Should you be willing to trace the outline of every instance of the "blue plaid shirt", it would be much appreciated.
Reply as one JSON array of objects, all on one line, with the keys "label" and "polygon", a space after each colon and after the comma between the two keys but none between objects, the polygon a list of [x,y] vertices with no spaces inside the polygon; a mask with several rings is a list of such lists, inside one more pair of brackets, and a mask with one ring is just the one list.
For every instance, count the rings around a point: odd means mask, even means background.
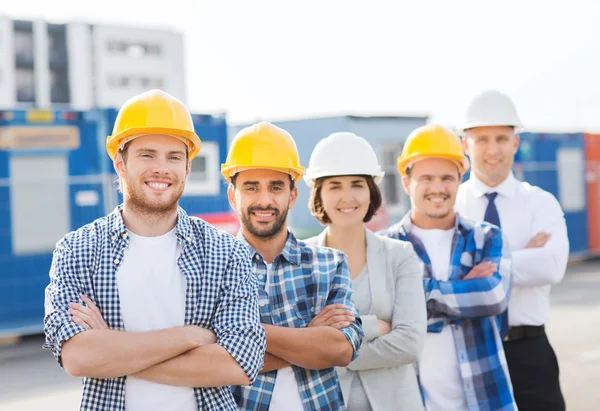
[{"label": "blue plaid shirt", "polygon": [[[254,272],[259,282],[259,290],[261,322],[284,327],[304,328],[328,304],[343,304],[356,315],[356,321],[349,326],[340,330],[352,345],[354,350],[354,359],[364,337],[360,320],[352,302],[352,288],[350,272],[344,254],[339,251],[330,248],[311,246],[299,241],[290,232],[282,253],[273,261],[272,274],[269,289],[265,291],[267,272],[267,266],[261,255],[247,243],[240,231],[238,236],[251,250]],[[337,374],[334,368],[311,370],[292,365],[303,406],[306,411],[327,410],[336,411],[345,409]],[[242,410],[268,411],[277,374],[277,370],[260,374],[252,386],[233,387],[234,395]]]},{"label": "blue plaid shirt", "polygon": [[[469,411],[516,410],[510,377],[501,340],[499,315],[507,308],[510,291],[510,253],[498,227],[485,223],[474,224],[457,215],[453,240],[450,265],[450,276],[448,281],[438,281],[433,277],[431,261],[421,241],[411,233],[412,222],[409,214],[399,223],[380,233],[392,238],[411,242],[425,266],[423,282],[425,292],[428,316],[428,332],[441,332],[444,325],[449,325],[453,333],[467,407]],[[499,270],[490,277],[466,280],[462,280],[475,265],[487,261],[498,264]]]},{"label": "blue plaid shirt", "polygon": [[[252,382],[263,367],[266,342],[264,328],[260,325],[257,294],[258,290],[256,279],[251,273],[250,257],[246,247],[229,234],[220,232],[202,220],[189,216],[179,207],[176,230],[177,242],[184,247],[178,264],[188,283],[185,307],[185,325],[196,325],[213,330],[217,336],[217,343],[224,347],[240,365]],[[110,328],[123,331],[124,327],[120,309],[116,276],[129,240],[119,207],[114,212],[66,235],[56,246],[50,271],[50,282],[46,289],[45,306],[45,320],[46,348],[51,350],[60,364],[62,344],[85,329],[72,322],[68,309],[69,302],[80,302],[80,295],[85,294],[97,305]],[[80,409],[87,411],[121,411],[125,409],[125,376],[108,379],[84,378]],[[238,410],[229,387],[194,388],[199,410]]]}]

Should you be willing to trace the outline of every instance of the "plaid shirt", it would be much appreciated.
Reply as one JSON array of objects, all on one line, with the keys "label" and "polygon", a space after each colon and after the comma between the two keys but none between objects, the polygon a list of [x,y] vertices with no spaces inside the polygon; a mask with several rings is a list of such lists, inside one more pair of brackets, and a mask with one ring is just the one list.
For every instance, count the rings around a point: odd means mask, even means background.
[{"label": "plaid shirt", "polygon": [[[259,290],[261,322],[283,327],[306,328],[310,322],[327,304],[343,304],[356,315],[356,321],[349,326],[340,330],[351,344],[354,350],[354,359],[364,337],[360,320],[352,302],[352,289],[350,272],[344,254],[339,251],[329,248],[311,246],[298,242],[291,232],[282,252],[274,261],[269,290],[264,291],[267,278],[267,266],[261,255],[247,243],[240,231],[238,236],[251,250],[254,272],[259,282]],[[306,411],[327,410],[336,411],[345,409],[337,374],[334,368],[311,370],[292,365],[303,406]],[[268,411],[278,371],[259,374],[253,386],[233,387],[234,395],[242,410]]]},{"label": "plaid shirt", "polygon": [[[217,336],[217,343],[225,348],[253,381],[263,365],[266,342],[264,330],[259,321],[256,278],[251,275],[250,257],[246,247],[229,234],[222,233],[202,220],[189,216],[179,207],[176,230],[177,242],[184,247],[178,264],[187,281],[185,312],[185,325],[196,325],[213,330]],[[68,302],[80,302],[79,294],[86,294],[98,306],[104,319],[111,329],[125,331],[120,309],[116,276],[129,240],[119,207],[114,212],[66,235],[56,246],[50,273],[50,282],[46,289],[45,306],[45,320],[46,348],[51,350],[61,366],[61,349],[63,343],[84,330],[72,321],[68,311]],[[80,409],[87,411],[105,410],[120,411],[125,409],[125,376],[107,379],[84,378]],[[238,410],[229,387],[194,388],[199,410]]]},{"label": "plaid shirt", "polygon": [[[498,227],[485,223],[473,224],[457,215],[453,240],[450,265],[450,276],[448,281],[439,281],[434,278],[430,259],[421,241],[411,233],[412,222],[408,214],[402,221],[382,233],[392,238],[411,242],[425,266],[423,282],[425,291],[428,315],[428,332],[441,332],[444,325],[449,325],[453,333],[467,407],[469,411],[517,410],[499,330],[500,326],[499,316],[507,307],[510,290],[510,253]],[[477,279],[462,280],[474,266],[485,261],[490,261],[498,265],[499,270],[490,277]]]}]

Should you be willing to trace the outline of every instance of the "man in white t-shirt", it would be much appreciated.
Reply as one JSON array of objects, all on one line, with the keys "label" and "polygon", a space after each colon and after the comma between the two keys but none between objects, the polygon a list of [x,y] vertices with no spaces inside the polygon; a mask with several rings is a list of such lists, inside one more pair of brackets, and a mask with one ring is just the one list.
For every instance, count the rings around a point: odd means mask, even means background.
[{"label": "man in white t-shirt", "polygon": [[423,351],[417,367],[420,387],[427,411],[516,410],[511,384],[501,341],[497,317],[507,307],[510,288],[510,262],[506,255],[500,229],[487,223],[477,224],[464,219],[453,210],[460,181],[469,166],[458,135],[438,125],[427,125],[414,130],[406,140],[398,164],[404,187],[411,200],[411,210],[400,222],[382,233],[392,238],[410,242],[425,265],[424,286],[428,319],[428,330]]},{"label": "man in white t-shirt", "polygon": [[569,243],[563,210],[554,196],[538,187],[517,180],[511,171],[519,145],[518,131],[521,125],[515,106],[508,96],[496,90],[488,90],[477,95],[469,105],[460,128],[464,136],[463,142],[472,162],[472,172],[468,181],[461,185],[457,199],[457,211],[468,218],[487,221],[500,227],[508,240],[512,255],[512,270],[513,288],[507,313],[503,313],[505,329],[504,347],[518,406],[521,411],[539,410],[550,411],[565,411],[565,404],[559,383],[559,368],[556,356],[544,330],[550,314],[550,287],[560,282],[565,274],[569,253]]},{"label": "man in white t-shirt", "polygon": [[252,274],[250,256],[244,244],[197,218],[190,217],[178,205],[194,156],[199,152],[201,141],[195,133],[190,113],[180,101],[160,90],[153,90],[130,99],[121,109],[106,144],[109,156],[113,159],[123,197],[123,204],[110,214],[66,235],[57,245],[50,272],[50,283],[46,289],[45,321],[46,347],[52,351],[62,367],[73,376],[84,377],[80,410],[147,411],[238,410],[228,385],[252,383],[263,366],[266,341],[264,330],[259,321],[257,281]]},{"label": "man in white t-shirt", "polygon": [[294,205],[297,195],[295,184],[302,176],[303,172],[295,142],[288,132],[270,123],[262,122],[239,131],[231,143],[226,163],[222,165],[222,174],[229,183],[228,193],[231,206],[237,213],[242,225],[238,237],[251,250],[254,273],[259,283],[259,308],[267,339],[267,350],[264,368],[252,386],[233,386],[234,395],[241,409],[247,411],[315,411],[319,410],[340,411],[345,409],[337,374],[334,367],[347,365],[354,359],[364,337],[364,333],[352,301],[351,277],[345,255],[341,252],[330,248],[311,246],[297,240],[287,227],[287,213]]}]

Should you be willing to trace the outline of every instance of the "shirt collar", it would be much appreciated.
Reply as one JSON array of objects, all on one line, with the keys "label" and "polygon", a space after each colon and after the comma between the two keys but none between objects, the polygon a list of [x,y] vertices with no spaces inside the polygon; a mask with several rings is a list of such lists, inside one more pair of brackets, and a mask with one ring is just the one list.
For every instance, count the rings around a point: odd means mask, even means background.
[{"label": "shirt collar", "polygon": [[[405,236],[410,233],[411,233],[413,224],[409,211],[402,219],[398,224],[396,228],[399,232]],[[457,212],[454,225],[454,230],[462,233],[466,228],[467,230],[470,226],[467,220],[463,219]]]},{"label": "shirt collar", "polygon": [[[294,264],[299,265],[301,261],[301,251],[300,246],[297,240],[293,234],[288,229],[288,236],[285,244],[283,249],[280,254],[280,256],[289,262]],[[240,228],[236,236],[238,240],[239,240],[247,246],[251,252],[252,258],[254,258],[256,254],[260,255],[256,249],[250,245],[246,239],[243,234],[243,230],[244,229]]]},{"label": "shirt collar", "polygon": [[[115,209],[108,217],[108,225],[110,238],[114,242],[117,238],[125,235],[127,231],[127,228],[122,217],[121,210],[122,212],[122,204],[115,208]],[[192,228],[187,213],[180,207],[178,207],[178,212],[177,223],[175,229],[176,235],[178,239],[178,242],[188,244],[192,242]]]},{"label": "shirt collar", "polygon": [[502,196],[512,199],[516,195],[517,185],[518,182],[514,176],[513,172],[511,171],[506,179],[496,187],[490,187],[485,184],[478,179],[477,178],[474,173],[471,174],[469,180],[471,185],[472,191],[476,198],[483,197],[486,193],[496,192]]}]

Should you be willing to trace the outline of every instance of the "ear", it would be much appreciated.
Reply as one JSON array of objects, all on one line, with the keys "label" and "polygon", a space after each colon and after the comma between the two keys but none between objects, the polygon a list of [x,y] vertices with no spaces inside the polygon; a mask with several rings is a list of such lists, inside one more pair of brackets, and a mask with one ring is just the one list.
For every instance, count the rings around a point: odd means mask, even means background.
[{"label": "ear", "polygon": [[513,155],[517,153],[519,148],[520,142],[520,138],[518,134],[515,134],[514,139]]},{"label": "ear", "polygon": [[122,156],[120,152],[118,150],[114,157],[113,166],[115,171],[119,176],[119,177],[123,178],[125,174],[125,164]]},{"label": "ear", "polygon": [[229,183],[227,191],[227,195],[230,206],[233,210],[237,212],[237,203],[235,197],[235,188],[233,184]]},{"label": "ear", "polygon": [[292,209],[294,206],[297,199],[298,192],[298,188],[296,187],[294,187],[290,194],[290,199],[288,205],[289,209]]},{"label": "ear", "polygon": [[409,190],[410,182],[410,177],[406,175],[404,176],[402,176],[402,182],[405,193],[409,196],[410,196],[410,188]]},{"label": "ear", "polygon": [[189,175],[191,171],[192,162],[191,160],[187,162],[186,177],[186,178],[190,176]]},{"label": "ear", "polygon": [[461,139],[461,141],[463,145],[464,150],[467,155],[469,155],[468,137],[465,134]]}]

